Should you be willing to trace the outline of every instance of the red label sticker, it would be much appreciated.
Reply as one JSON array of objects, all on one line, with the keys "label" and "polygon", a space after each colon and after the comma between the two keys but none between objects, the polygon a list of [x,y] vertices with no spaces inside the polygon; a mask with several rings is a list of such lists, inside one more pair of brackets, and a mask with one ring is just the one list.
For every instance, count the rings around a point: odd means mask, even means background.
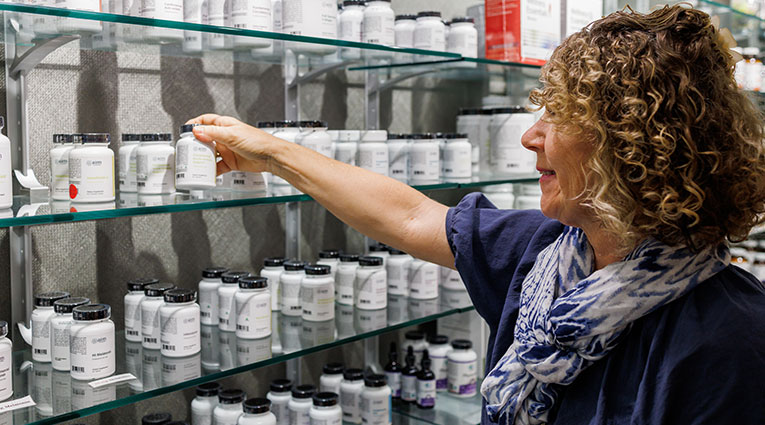
[{"label": "red label sticker", "polygon": [[78,191],[75,185],[71,184],[70,183],[69,191],[70,199],[75,199],[78,193]]}]

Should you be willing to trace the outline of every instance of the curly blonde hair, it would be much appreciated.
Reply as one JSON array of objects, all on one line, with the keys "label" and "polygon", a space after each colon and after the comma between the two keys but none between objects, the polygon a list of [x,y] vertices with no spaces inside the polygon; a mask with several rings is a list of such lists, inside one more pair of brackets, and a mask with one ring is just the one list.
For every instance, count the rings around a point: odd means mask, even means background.
[{"label": "curly blonde hair", "polygon": [[765,206],[765,148],[763,144],[763,116],[736,86],[731,56],[718,39],[718,34],[706,13],[676,4],[645,14],[628,11],[617,12],[597,21],[565,40],[542,70],[542,88],[531,92],[531,102],[548,110],[547,118],[560,130],[577,132],[592,140],[595,150],[586,165],[587,188],[582,195],[583,203],[594,210],[606,230],[618,236],[627,249],[648,236],[671,245],[684,245],[696,249],[726,241],[744,240],[753,226],[763,221]]}]

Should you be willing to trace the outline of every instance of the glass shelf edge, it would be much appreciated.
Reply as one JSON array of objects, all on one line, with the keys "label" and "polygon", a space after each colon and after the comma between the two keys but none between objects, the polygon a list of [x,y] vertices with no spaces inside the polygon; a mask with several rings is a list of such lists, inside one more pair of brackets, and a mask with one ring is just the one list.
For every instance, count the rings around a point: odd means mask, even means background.
[{"label": "glass shelf edge", "polygon": [[765,20],[757,16],[749,14],[745,12],[736,9],[729,5],[726,5],[715,1],[709,0],[699,0],[700,3],[708,5],[713,7],[722,8],[727,10],[742,17],[762,22],[765,22]]}]

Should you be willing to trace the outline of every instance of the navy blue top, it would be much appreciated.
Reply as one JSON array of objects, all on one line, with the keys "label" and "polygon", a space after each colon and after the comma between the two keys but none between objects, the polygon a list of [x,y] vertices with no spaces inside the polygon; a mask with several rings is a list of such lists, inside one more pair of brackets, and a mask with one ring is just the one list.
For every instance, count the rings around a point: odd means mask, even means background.
[{"label": "navy blue top", "polygon": [[[550,416],[550,424],[568,425],[587,424],[765,424],[765,287],[754,276],[734,266],[729,266],[684,296],[635,322],[623,341],[611,353],[582,372],[573,384],[559,387],[560,396]],[[466,196],[456,207],[449,210],[446,221],[447,238],[455,257],[455,263],[478,313],[487,321],[491,332],[486,361],[487,371],[491,370],[512,344],[522,282],[532,266],[538,253],[561,234],[564,225],[542,215],[539,211],[499,210],[479,192]],[[482,424],[492,424],[484,409]]]}]

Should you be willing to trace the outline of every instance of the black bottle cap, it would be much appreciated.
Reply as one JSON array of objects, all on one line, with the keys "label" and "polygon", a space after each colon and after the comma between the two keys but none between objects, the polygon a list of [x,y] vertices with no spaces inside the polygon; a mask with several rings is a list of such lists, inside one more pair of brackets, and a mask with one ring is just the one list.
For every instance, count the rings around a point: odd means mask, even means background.
[{"label": "black bottle cap", "polygon": [[323,373],[328,374],[342,374],[344,370],[344,366],[342,363],[336,362],[331,362],[333,363],[328,363],[323,366]]},{"label": "black bottle cap", "polygon": [[34,305],[37,307],[50,307],[54,305],[55,301],[65,298],[69,297],[71,295],[67,292],[61,291],[54,292],[50,292],[38,294],[35,295]]},{"label": "black bottle cap", "polygon": [[443,138],[448,139],[467,139],[468,135],[464,133],[448,133],[443,135]]},{"label": "black bottle cap", "polygon": [[407,253],[403,251],[393,248],[389,248],[389,254],[392,256],[403,255],[407,255]]},{"label": "black bottle cap", "polygon": [[202,384],[196,387],[196,395],[202,397],[210,397],[217,396],[221,388],[221,384],[214,382]]},{"label": "black bottle cap", "polygon": [[195,301],[197,298],[197,292],[189,289],[180,288],[176,288],[164,292],[163,296],[166,303],[186,303]]},{"label": "black bottle cap", "polygon": [[185,124],[180,126],[180,134],[192,132],[194,127],[202,125],[200,124]]},{"label": "black bottle cap", "polygon": [[480,115],[482,110],[481,108],[460,108],[458,114],[459,115]]},{"label": "black bottle cap", "polygon": [[383,263],[383,258],[374,256],[364,256],[359,258],[359,262],[360,266],[381,266]]},{"label": "black bottle cap", "polygon": [[441,17],[441,13],[437,11],[422,11],[417,13],[417,17]]},{"label": "black bottle cap", "polygon": [[305,263],[301,261],[288,260],[283,263],[284,269],[288,271],[300,271],[304,270],[305,266]]},{"label": "black bottle cap", "polygon": [[358,262],[359,260],[359,255],[355,254],[341,254],[340,257],[340,262]]},{"label": "black bottle cap", "polygon": [[315,264],[305,265],[305,271],[306,275],[316,276],[321,275],[331,275],[331,266],[327,265]]},{"label": "black bottle cap", "polygon": [[141,421],[142,425],[166,425],[172,421],[172,417],[170,413],[166,413],[154,413],[143,416]]},{"label": "black bottle cap", "polygon": [[144,291],[147,285],[155,284],[159,283],[159,280],[155,278],[140,278],[136,279],[130,280],[127,283],[128,291]]},{"label": "black bottle cap", "polygon": [[83,138],[84,135],[81,133],[75,133],[71,135],[72,137],[72,143],[75,144],[82,144]]},{"label": "black bottle cap", "polygon": [[428,343],[430,344],[434,344],[438,345],[443,344],[447,344],[448,342],[448,337],[444,335],[430,335],[428,339]]},{"label": "black bottle cap", "polygon": [[312,398],[314,406],[324,407],[333,406],[337,405],[338,401],[338,395],[333,392],[319,392],[321,393],[314,394]]},{"label": "black bottle cap", "polygon": [[256,128],[261,128],[259,129],[266,128],[273,128],[275,127],[275,123],[272,121],[260,121],[256,123]]},{"label": "black bottle cap", "polygon": [[471,349],[472,347],[472,342],[468,340],[459,339],[457,340],[452,341],[451,346],[455,349]]},{"label": "black bottle cap", "polygon": [[343,378],[348,381],[362,380],[364,376],[363,372],[361,369],[355,368],[348,368],[350,369],[345,369],[343,373]]},{"label": "black bottle cap", "polygon": [[253,276],[251,275],[240,278],[238,284],[239,288],[248,289],[262,289],[268,287],[268,278],[259,276]]},{"label": "black bottle cap", "polygon": [[141,135],[141,142],[147,142],[168,141],[172,140],[172,133],[146,133]]},{"label": "black bottle cap", "polygon": [[239,280],[243,277],[249,276],[251,274],[246,271],[230,271],[222,274],[221,277],[222,283],[227,284],[238,284]]},{"label": "black bottle cap", "polygon": [[209,267],[202,270],[202,277],[205,278],[219,278],[225,273],[229,271],[228,268],[222,267]]},{"label": "black bottle cap", "polygon": [[169,422],[165,425],[188,425],[188,423],[184,421],[172,421],[170,422]]},{"label": "black bottle cap", "polygon": [[58,300],[54,303],[54,312],[61,314],[67,314],[72,313],[73,309],[78,306],[82,305],[86,305],[90,303],[90,299],[83,297],[69,297]]},{"label": "black bottle cap", "polygon": [[324,250],[320,251],[318,255],[320,259],[334,259],[339,258],[340,254],[339,250],[329,249],[328,250]]},{"label": "black bottle cap", "polygon": [[245,392],[239,389],[228,389],[219,391],[218,395],[219,403],[222,404],[234,404],[241,403],[245,400],[246,396]]},{"label": "black bottle cap", "polygon": [[0,338],[5,337],[8,333],[8,323],[5,321],[0,321]]},{"label": "black bottle cap", "polygon": [[387,252],[389,248],[388,246],[384,244],[378,243],[379,244],[371,245],[369,247],[369,251],[372,252]]},{"label": "black bottle cap", "polygon": [[123,133],[121,136],[122,142],[136,142],[140,141],[140,134],[132,133]]},{"label": "black bottle cap", "polygon": [[416,20],[416,18],[417,16],[413,14],[402,14],[400,15],[396,15],[395,20],[395,21],[404,20]]},{"label": "black bottle cap", "polygon": [[72,143],[72,135],[70,134],[53,134],[53,143],[56,144],[63,144]]},{"label": "black bottle cap", "polygon": [[106,143],[106,144],[110,143],[111,137],[110,139],[110,134],[106,133],[86,133],[81,135],[81,144],[98,143]]},{"label": "black bottle cap", "polygon": [[352,6],[363,6],[366,4],[366,0],[344,0],[342,3],[343,7]]},{"label": "black bottle cap", "polygon": [[494,108],[490,109],[491,113],[494,114],[505,114],[524,113],[528,113],[528,111],[522,106],[513,106],[511,107],[504,107]]},{"label": "black bottle cap", "polygon": [[291,389],[291,393],[293,398],[302,399],[311,398],[316,391],[315,387],[312,385],[300,385]]},{"label": "black bottle cap", "polygon": [[75,307],[72,312],[74,320],[79,321],[95,321],[109,318],[111,315],[111,307],[106,304],[90,304],[88,305],[83,305]]},{"label": "black bottle cap", "polygon": [[424,338],[424,334],[423,332],[414,330],[415,331],[409,331],[405,333],[405,338],[409,340],[423,340]]},{"label": "black bottle cap", "polygon": [[372,374],[364,377],[364,382],[365,386],[370,387],[382,387],[388,384],[385,375],[377,374]]},{"label": "black bottle cap", "polygon": [[275,379],[270,384],[270,390],[274,392],[286,392],[291,390],[292,386],[292,381],[287,379]]},{"label": "black bottle cap", "polygon": [[474,18],[464,16],[466,17],[456,17],[451,20],[451,22],[452,24],[457,23],[473,23],[475,22]]},{"label": "black bottle cap", "polygon": [[327,122],[326,121],[314,120],[307,120],[303,121],[299,121],[298,125],[299,127],[308,128],[327,128],[328,126]]},{"label": "black bottle cap", "polygon": [[421,364],[422,372],[429,370],[431,366],[431,359],[426,357],[423,357],[421,361]]},{"label": "black bottle cap", "polygon": [[287,120],[283,120],[285,121],[275,121],[274,124],[275,128],[294,128],[298,127],[298,123],[295,121]]},{"label": "black bottle cap", "polygon": [[286,260],[286,258],[282,257],[269,257],[264,259],[264,266],[269,267],[283,267],[283,265]]},{"label": "black bottle cap", "polygon": [[270,411],[271,401],[266,398],[252,398],[247,400],[243,404],[243,412],[253,414],[265,413]]},{"label": "black bottle cap", "polygon": [[406,136],[403,134],[388,133],[388,140],[393,140],[406,139]]},{"label": "black bottle cap", "polygon": [[144,287],[144,291],[146,296],[153,297],[158,297],[163,295],[167,290],[175,289],[175,285],[170,283],[158,283],[154,284],[151,284]]}]

